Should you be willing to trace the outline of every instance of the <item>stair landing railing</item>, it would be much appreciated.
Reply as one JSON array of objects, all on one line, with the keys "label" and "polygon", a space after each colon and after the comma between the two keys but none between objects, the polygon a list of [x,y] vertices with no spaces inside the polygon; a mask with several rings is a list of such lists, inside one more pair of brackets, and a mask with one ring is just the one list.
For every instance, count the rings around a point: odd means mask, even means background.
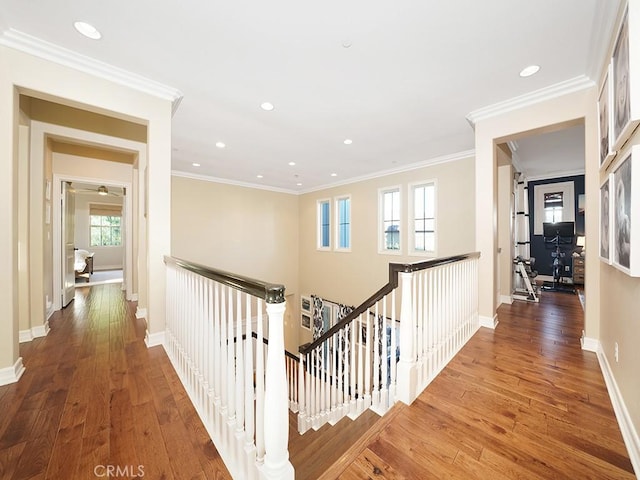
[{"label": "stair landing railing", "polygon": [[297,379],[290,386],[297,385],[299,391],[294,403],[298,413],[298,431],[302,434],[311,428],[318,429],[326,423],[335,424],[345,416],[355,418],[368,408],[382,415],[398,400],[410,404],[418,396],[479,328],[478,299],[478,252],[409,264],[390,263],[388,283],[316,340],[300,347]]},{"label": "stair landing railing", "polygon": [[288,383],[285,359],[283,320],[285,308],[284,287],[218,270],[169,256],[165,258],[167,280],[166,329],[164,347],[197,412],[233,478],[243,479],[294,480],[294,470],[289,460],[288,447]]}]

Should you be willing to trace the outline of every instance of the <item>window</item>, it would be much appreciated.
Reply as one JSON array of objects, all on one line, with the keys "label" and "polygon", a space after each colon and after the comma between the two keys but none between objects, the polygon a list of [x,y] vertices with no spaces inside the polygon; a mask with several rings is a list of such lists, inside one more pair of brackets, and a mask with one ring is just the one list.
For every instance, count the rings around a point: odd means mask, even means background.
[{"label": "window", "polygon": [[[549,215],[554,215],[557,221],[575,221],[575,204],[574,181],[568,181],[564,182],[540,183],[533,185],[533,223],[534,227],[532,235],[543,235],[543,223],[552,221],[547,219],[547,207],[553,207],[553,214],[549,213]],[[529,185],[529,191],[531,191],[531,182]],[[561,193],[561,198],[556,197]]]},{"label": "window", "polygon": [[379,249],[380,253],[400,253],[401,247],[401,221],[400,214],[401,210],[400,187],[384,189],[379,191]]},{"label": "window", "polygon": [[317,204],[317,220],[318,224],[317,235],[317,248],[323,250],[328,250],[330,247],[330,200],[320,200]]},{"label": "window", "polygon": [[103,246],[118,246],[122,245],[121,223],[122,207],[119,205],[96,205],[92,204],[90,207],[90,247]]},{"label": "window", "polygon": [[411,189],[412,193],[412,212],[413,234],[412,244],[414,253],[425,254],[435,254],[436,244],[435,194],[436,187],[434,182],[414,184]]},{"label": "window", "polygon": [[550,223],[561,222],[563,214],[563,192],[554,192],[552,193],[544,193],[544,222]]},{"label": "window", "polygon": [[349,251],[351,246],[350,232],[351,234],[350,211],[350,197],[343,197],[336,200],[337,221],[336,236],[336,250],[342,250]]}]

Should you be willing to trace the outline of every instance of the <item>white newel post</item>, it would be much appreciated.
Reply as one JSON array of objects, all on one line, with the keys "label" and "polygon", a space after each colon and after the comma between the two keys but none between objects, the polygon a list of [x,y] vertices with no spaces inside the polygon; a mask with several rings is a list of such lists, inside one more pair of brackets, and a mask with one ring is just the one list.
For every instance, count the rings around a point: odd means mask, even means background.
[{"label": "white newel post", "polygon": [[400,358],[398,363],[397,378],[397,396],[399,400],[406,404],[411,404],[416,397],[417,381],[416,349],[415,345],[416,333],[415,318],[413,310],[412,285],[413,273],[399,272],[401,292],[400,333]]},{"label": "white newel post", "polygon": [[269,341],[265,376],[264,421],[264,432],[265,454],[264,463],[260,468],[260,480],[294,480],[294,469],[289,460],[288,445],[288,427],[289,423],[288,412],[288,386],[286,376],[286,370],[284,349],[284,331],[283,327],[285,307],[285,301],[281,303],[267,303],[266,307],[269,325],[268,334]]}]

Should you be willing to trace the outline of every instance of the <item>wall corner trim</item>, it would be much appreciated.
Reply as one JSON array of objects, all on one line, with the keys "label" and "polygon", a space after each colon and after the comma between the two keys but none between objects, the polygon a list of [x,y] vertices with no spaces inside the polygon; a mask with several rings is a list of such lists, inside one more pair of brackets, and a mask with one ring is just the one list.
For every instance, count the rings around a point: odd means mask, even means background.
[{"label": "wall corner trim", "polygon": [[596,353],[600,350],[600,342],[596,339],[584,336],[583,336],[580,341],[581,341],[581,346],[582,350],[588,351]]},{"label": "wall corner trim", "polygon": [[497,326],[499,322],[497,318],[497,314],[496,313],[493,317],[489,317],[480,315],[479,318],[479,322],[481,327],[483,327],[491,329],[495,329]]},{"label": "wall corner trim", "polygon": [[13,366],[8,367],[0,369],[0,386],[7,385],[12,383],[16,383],[21,377],[25,371],[25,368],[22,362],[22,357],[19,357]]},{"label": "wall corner trim", "polygon": [[629,454],[631,462],[636,474],[640,474],[640,438],[627,409],[624,400],[618,387],[606,356],[599,341],[594,340],[598,346],[596,353],[605,382],[622,435]]},{"label": "wall corner trim", "polygon": [[164,347],[165,339],[165,333],[163,330],[162,332],[150,333],[147,330],[145,338],[145,343],[148,349],[149,348],[162,345]]}]

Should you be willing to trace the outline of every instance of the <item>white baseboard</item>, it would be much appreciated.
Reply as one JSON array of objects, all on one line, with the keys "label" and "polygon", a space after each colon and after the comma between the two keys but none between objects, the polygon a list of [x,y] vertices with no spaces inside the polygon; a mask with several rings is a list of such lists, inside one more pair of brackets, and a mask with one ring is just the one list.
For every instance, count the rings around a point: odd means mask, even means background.
[{"label": "white baseboard", "polygon": [[37,326],[32,328],[31,330],[34,338],[37,338],[46,336],[50,330],[49,323],[47,320],[44,325]]},{"label": "white baseboard", "polygon": [[130,295],[129,301],[138,301],[138,293],[134,293]]},{"label": "white baseboard", "polygon": [[583,335],[581,338],[581,344],[582,350],[588,351],[596,353],[600,350],[600,342],[596,339],[587,337]]},{"label": "white baseboard", "polygon": [[496,313],[493,317],[489,317],[480,315],[479,318],[479,323],[481,327],[490,328],[490,329],[494,329],[497,327],[498,323],[497,315]]},{"label": "white baseboard", "polygon": [[50,330],[48,319],[44,325],[33,327],[31,329],[23,330],[19,331],[19,343],[31,342],[34,338],[38,338],[46,336]]},{"label": "white baseboard", "polygon": [[23,330],[19,331],[19,343],[24,343],[32,341],[34,337],[33,336],[30,328],[26,330]]},{"label": "white baseboard", "polygon": [[19,357],[13,366],[8,367],[0,369],[0,386],[6,385],[17,382],[25,371],[22,361],[22,357]]},{"label": "white baseboard", "polygon": [[500,303],[503,304],[507,304],[511,305],[513,303],[513,299],[511,295],[500,295]]},{"label": "white baseboard", "polygon": [[147,330],[145,338],[145,343],[148,348],[154,347],[155,346],[164,345],[165,339],[165,333],[163,330],[162,332],[150,333]]},{"label": "white baseboard", "polygon": [[589,339],[596,342],[597,346],[596,353],[613,407],[631,462],[636,474],[640,474],[640,438],[627,409],[605,354],[599,341],[591,339]]},{"label": "white baseboard", "polygon": [[137,306],[135,315],[137,319],[146,319],[147,315],[147,310],[146,308],[142,308],[138,307]]}]

